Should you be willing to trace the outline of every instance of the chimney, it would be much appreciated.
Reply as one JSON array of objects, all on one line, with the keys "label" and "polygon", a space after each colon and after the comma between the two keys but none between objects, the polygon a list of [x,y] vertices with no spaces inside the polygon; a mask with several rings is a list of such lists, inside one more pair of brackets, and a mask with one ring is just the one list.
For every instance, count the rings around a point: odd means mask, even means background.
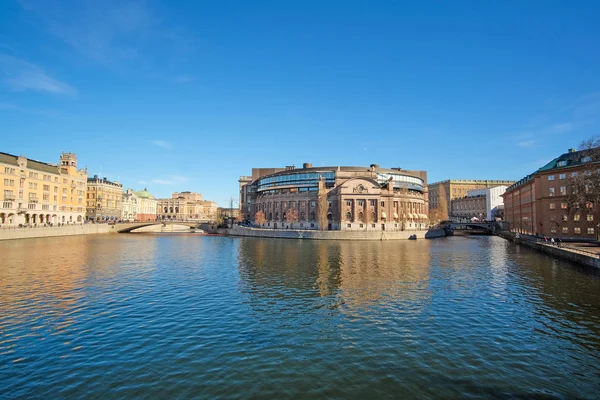
[{"label": "chimney", "polygon": [[312,163],[307,162],[303,164],[303,168],[312,168]]}]

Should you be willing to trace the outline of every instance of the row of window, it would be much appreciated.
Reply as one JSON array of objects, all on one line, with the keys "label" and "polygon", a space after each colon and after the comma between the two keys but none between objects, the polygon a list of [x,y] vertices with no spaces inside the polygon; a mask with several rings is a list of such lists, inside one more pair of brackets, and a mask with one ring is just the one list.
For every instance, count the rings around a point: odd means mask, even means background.
[{"label": "row of window", "polygon": [[[576,222],[582,221],[581,220],[581,215],[579,214],[575,214],[573,217],[573,221]],[[594,221],[594,216],[591,214],[587,214],[586,217],[586,221],[590,222]],[[569,219],[568,215],[562,215],[562,221],[566,222],[570,220]],[[551,215],[550,220],[551,221],[555,221],[555,217]]]},{"label": "row of window", "polygon": [[[566,186],[562,186],[559,188],[560,194],[561,195],[566,195],[567,193]],[[549,196],[555,196],[556,192],[554,187],[550,187],[549,190]]]},{"label": "row of window", "polygon": [[[574,227],[573,229],[573,233],[576,234],[581,234],[581,228],[579,227]],[[593,227],[589,227],[591,228],[587,228],[587,234],[594,235],[595,231]],[[564,235],[569,233],[569,228],[567,227],[562,227],[561,231]],[[550,230],[551,233],[557,233],[557,228],[555,227],[551,227]]]}]

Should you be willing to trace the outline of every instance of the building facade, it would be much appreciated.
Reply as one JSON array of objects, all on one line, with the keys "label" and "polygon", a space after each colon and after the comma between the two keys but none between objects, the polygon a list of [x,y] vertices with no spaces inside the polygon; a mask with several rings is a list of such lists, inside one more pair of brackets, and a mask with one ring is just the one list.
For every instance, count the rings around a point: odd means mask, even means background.
[{"label": "building facade", "polygon": [[138,206],[138,198],[135,192],[131,189],[127,189],[126,191],[122,193],[122,209],[121,220],[128,222],[132,222],[137,220]]},{"label": "building facade", "polygon": [[455,199],[463,198],[467,196],[470,190],[487,188],[501,186],[511,186],[515,181],[501,180],[458,180],[450,179],[448,180],[432,183],[428,185],[429,200],[429,210],[438,209],[441,187],[445,188],[446,202],[450,213],[451,207],[451,201]]},{"label": "building facade", "polygon": [[175,192],[170,199],[158,199],[157,210],[157,218],[163,220],[170,220],[191,221],[208,222],[217,220],[217,204],[212,201],[203,200],[201,194],[194,192]]},{"label": "building facade", "polygon": [[136,220],[142,222],[146,222],[155,221],[157,218],[157,212],[158,202],[156,198],[145,188],[145,189],[134,193],[137,197],[137,211]]},{"label": "building facade", "polygon": [[123,197],[122,186],[120,183],[107,180],[106,177],[100,178],[96,175],[92,178],[87,178],[87,204],[86,219],[93,221],[115,221],[120,220],[123,211],[122,204]]},{"label": "building facade", "polygon": [[410,171],[397,168],[385,169],[374,163],[369,167],[314,167],[309,163],[305,163],[302,168],[297,169],[291,166],[274,173],[261,175],[244,189],[248,197],[246,204],[246,217],[257,225],[255,216],[260,210],[267,221],[259,225],[266,228],[320,229],[318,221],[319,199],[326,199],[327,226],[322,229],[337,230],[393,230],[426,229],[428,220],[427,214],[428,202],[425,171]]},{"label": "building facade", "polygon": [[503,185],[489,188],[469,190],[466,197],[455,199],[451,201],[451,216],[458,218],[465,218],[469,219],[476,218],[480,220],[494,220],[498,215],[498,207],[503,204],[503,200],[502,196],[508,187]]},{"label": "building facade", "polygon": [[36,226],[47,224],[72,224],[83,223],[85,215],[85,205],[84,200],[86,189],[87,170],[77,169],[77,156],[73,153],[62,153],[58,165],[50,164],[5,153],[0,153],[0,192],[3,196],[0,211],[0,225],[17,226],[21,224]]},{"label": "building facade", "polygon": [[599,205],[590,203],[571,207],[568,202],[568,177],[583,174],[599,173],[600,163],[586,158],[585,153],[571,149],[566,153],[556,158],[546,165],[507,188],[504,198],[504,206],[505,220],[509,223],[511,231],[527,234],[578,240],[596,240],[598,236],[599,222]]}]

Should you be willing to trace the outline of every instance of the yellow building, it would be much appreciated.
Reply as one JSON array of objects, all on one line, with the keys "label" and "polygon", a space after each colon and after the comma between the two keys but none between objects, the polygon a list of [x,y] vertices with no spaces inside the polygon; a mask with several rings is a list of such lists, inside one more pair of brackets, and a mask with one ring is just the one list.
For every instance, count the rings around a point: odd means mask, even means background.
[{"label": "yellow building", "polygon": [[96,175],[92,178],[87,178],[87,202],[86,219],[97,221],[115,221],[121,219],[122,209],[122,184],[110,181],[105,178],[100,178]]},{"label": "yellow building", "polygon": [[51,164],[29,159],[23,156],[18,156],[0,152],[0,192],[3,196],[0,211],[0,225],[6,225],[15,226],[19,224],[37,226],[45,224],[68,224],[83,223],[85,212],[84,198],[86,190],[87,170],[77,169],[77,156],[73,153],[61,153],[59,165]]},{"label": "yellow building", "polygon": [[217,204],[212,201],[203,200],[201,194],[194,192],[185,191],[187,192],[174,192],[170,199],[163,198],[158,200],[157,218],[163,220],[199,221],[204,222],[215,221],[217,218]]},{"label": "yellow building", "polygon": [[438,208],[441,187],[445,188],[446,202],[449,212],[451,209],[451,202],[452,200],[466,197],[469,190],[478,189],[489,188],[503,185],[507,186],[512,185],[515,181],[503,180],[458,180],[451,179],[443,181],[428,184],[429,202],[429,211]]}]

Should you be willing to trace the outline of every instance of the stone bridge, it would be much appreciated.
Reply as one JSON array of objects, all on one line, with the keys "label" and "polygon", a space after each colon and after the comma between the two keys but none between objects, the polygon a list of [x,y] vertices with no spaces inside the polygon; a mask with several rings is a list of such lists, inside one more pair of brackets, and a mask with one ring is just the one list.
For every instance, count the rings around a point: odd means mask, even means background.
[{"label": "stone bridge", "polygon": [[492,222],[449,222],[444,225],[444,230],[452,232],[456,230],[463,231],[473,230],[476,231],[493,233],[496,228],[496,224],[493,220]]},{"label": "stone bridge", "polygon": [[207,225],[199,222],[169,221],[150,221],[148,222],[119,223],[110,226],[109,232],[114,233],[129,233],[137,229],[148,226],[159,225],[178,225],[187,226],[191,228],[201,228],[201,225]]}]

